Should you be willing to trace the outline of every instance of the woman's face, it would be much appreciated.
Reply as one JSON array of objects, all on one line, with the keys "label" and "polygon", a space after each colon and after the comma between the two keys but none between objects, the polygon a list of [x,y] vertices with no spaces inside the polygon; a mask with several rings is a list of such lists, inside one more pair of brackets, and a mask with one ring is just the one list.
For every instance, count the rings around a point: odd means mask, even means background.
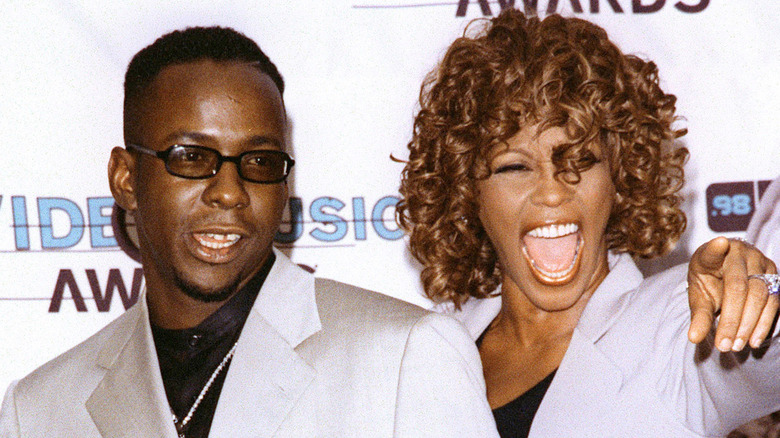
[{"label": "woman's face", "polygon": [[565,130],[558,127],[547,129],[537,136],[537,126],[531,126],[520,131],[503,145],[495,147],[487,159],[492,175],[476,184],[478,188],[479,217],[499,256],[504,291],[517,287],[535,307],[548,311],[564,310],[573,306],[584,296],[590,296],[608,272],[605,230],[616,195],[608,164],[598,145],[594,144],[590,149],[600,161],[580,174],[580,182],[571,184],[555,176],[556,168],[552,161],[553,148],[568,141]]}]

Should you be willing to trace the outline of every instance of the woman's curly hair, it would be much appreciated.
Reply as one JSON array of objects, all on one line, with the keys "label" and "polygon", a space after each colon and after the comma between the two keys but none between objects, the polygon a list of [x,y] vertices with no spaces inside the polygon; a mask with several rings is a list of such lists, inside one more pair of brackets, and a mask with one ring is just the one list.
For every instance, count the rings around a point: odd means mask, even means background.
[{"label": "woman's curly hair", "polygon": [[440,64],[425,80],[420,95],[421,108],[415,119],[409,159],[402,173],[398,221],[410,235],[410,251],[423,264],[422,280],[427,296],[437,301],[452,301],[457,308],[470,297],[482,298],[490,295],[500,283],[500,266],[494,249],[478,219],[476,180],[490,176],[486,158],[492,147],[507,140],[525,126],[539,125],[539,131],[554,126],[565,127],[571,142],[555,147],[552,157],[560,177],[571,183],[579,182],[579,173],[594,163],[587,145],[595,141],[605,152],[616,189],[616,201],[606,229],[609,249],[649,259],[669,252],[685,228],[687,219],[679,207],[687,150],[673,140],[685,134],[685,129],[674,129],[676,97],[660,90],[656,64],[621,52],[600,27],[583,20],[552,15],[544,19],[524,16],[519,10],[507,9],[488,23],[477,35],[458,38],[449,48]]}]

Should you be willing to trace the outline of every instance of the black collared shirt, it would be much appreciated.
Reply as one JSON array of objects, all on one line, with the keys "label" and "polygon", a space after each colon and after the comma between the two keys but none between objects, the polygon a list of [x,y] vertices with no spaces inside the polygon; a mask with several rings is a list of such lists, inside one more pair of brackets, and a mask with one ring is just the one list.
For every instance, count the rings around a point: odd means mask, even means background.
[{"label": "black collared shirt", "polygon": [[[165,391],[169,404],[180,421],[185,417],[214,371],[236,342],[262,285],[275,261],[275,256],[272,252],[267,261],[253,278],[221,307],[194,328],[179,330],[165,329],[152,325],[152,332],[156,348]],[[228,371],[229,362],[215,380],[185,429],[185,435],[189,438],[208,437],[218,399]]]}]

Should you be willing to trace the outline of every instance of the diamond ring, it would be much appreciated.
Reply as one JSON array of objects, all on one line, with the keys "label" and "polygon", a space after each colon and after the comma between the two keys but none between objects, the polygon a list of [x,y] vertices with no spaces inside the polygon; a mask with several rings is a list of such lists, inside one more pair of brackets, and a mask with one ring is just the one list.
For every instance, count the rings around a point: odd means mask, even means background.
[{"label": "diamond ring", "polygon": [[748,280],[753,279],[760,279],[766,284],[769,295],[773,295],[780,294],[780,275],[776,274],[753,274],[748,276]]}]

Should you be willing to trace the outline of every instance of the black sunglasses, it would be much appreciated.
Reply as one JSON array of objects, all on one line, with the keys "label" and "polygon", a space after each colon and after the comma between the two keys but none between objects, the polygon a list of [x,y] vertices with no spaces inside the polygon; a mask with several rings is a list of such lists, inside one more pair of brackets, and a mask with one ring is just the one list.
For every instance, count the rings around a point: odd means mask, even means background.
[{"label": "black sunglasses", "polygon": [[135,144],[126,144],[126,148],[162,159],[165,163],[166,170],[171,174],[180,177],[190,179],[202,179],[211,177],[217,174],[225,161],[234,163],[237,167],[239,176],[243,179],[251,182],[269,184],[282,182],[286,179],[295,163],[294,159],[284,152],[275,150],[258,150],[248,151],[236,156],[224,156],[216,150],[207,147],[191,145],[174,145],[162,151],[157,151]]}]

